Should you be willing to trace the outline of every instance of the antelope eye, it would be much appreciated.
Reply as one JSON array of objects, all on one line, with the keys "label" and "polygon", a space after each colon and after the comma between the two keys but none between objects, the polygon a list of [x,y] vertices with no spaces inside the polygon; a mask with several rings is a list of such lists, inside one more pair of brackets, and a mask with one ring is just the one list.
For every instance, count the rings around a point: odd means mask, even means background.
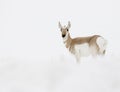
[{"label": "antelope eye", "polygon": [[67,31],[69,31],[68,28]]}]

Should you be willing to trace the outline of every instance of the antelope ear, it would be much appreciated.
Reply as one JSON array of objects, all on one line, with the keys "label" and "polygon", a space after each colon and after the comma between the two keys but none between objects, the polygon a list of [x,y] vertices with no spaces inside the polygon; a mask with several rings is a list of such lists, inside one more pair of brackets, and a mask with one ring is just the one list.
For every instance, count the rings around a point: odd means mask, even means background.
[{"label": "antelope ear", "polygon": [[61,30],[62,28],[62,26],[60,22],[59,21],[58,25]]},{"label": "antelope ear", "polygon": [[71,26],[70,20],[69,22],[68,20],[68,24],[67,28],[69,29]]}]

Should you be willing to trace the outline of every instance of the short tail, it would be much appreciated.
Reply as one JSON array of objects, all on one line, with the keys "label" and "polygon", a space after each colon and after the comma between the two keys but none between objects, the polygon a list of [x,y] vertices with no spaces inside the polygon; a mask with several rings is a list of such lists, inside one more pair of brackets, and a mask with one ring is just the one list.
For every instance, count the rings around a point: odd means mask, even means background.
[{"label": "short tail", "polygon": [[99,48],[99,54],[104,55],[106,53],[107,41],[108,40],[106,40],[102,37],[98,37],[96,43],[97,41],[97,44]]}]

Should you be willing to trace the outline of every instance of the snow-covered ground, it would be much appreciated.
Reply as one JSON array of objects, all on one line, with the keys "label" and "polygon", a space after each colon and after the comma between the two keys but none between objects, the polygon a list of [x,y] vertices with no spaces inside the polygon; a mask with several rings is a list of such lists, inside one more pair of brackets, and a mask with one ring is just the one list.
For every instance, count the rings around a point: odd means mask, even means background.
[{"label": "snow-covered ground", "polygon": [[96,60],[92,59],[89,56],[89,59],[83,59],[83,61],[79,64],[76,63],[71,61],[71,60],[65,58],[65,56],[61,56],[60,58],[52,59],[46,59],[42,60],[36,59],[19,59],[7,58],[1,59],[0,68],[0,91],[3,92],[74,92],[72,91],[78,92],[82,91],[83,92],[119,92],[120,90],[120,58],[113,56],[110,57],[110,56],[100,59],[102,58],[97,58]]},{"label": "snow-covered ground", "polygon": [[[120,28],[120,1],[118,0],[58,0],[0,0],[0,92],[120,92],[120,44],[119,40],[120,38],[119,34]],[[72,55],[68,52],[63,43],[60,32],[58,28],[58,21],[61,21],[61,24],[67,24],[68,21],[71,21],[71,26],[70,33],[72,37],[81,36],[86,36],[90,35],[97,34],[104,36],[108,41],[107,52],[104,57],[91,58],[93,57],[82,58],[81,63],[77,63]]]}]

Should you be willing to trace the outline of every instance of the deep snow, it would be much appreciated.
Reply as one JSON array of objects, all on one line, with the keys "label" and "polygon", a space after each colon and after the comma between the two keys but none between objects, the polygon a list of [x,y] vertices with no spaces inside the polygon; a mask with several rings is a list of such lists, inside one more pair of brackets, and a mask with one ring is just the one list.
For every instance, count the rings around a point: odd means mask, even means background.
[{"label": "deep snow", "polygon": [[[72,91],[79,92],[120,92],[120,46],[119,42],[120,36],[119,37],[120,23],[120,10],[119,12],[120,6],[120,1],[118,0],[59,0],[61,1],[55,0],[19,0],[21,1],[13,0],[0,0],[0,92],[74,92]],[[81,36],[86,36],[90,35],[97,34],[101,35],[106,38],[108,42],[107,51],[106,55],[103,57],[91,58],[93,57],[82,58],[81,63],[77,63],[72,55],[68,52],[63,43],[58,25],[58,21],[61,21],[61,24],[67,24],[68,21],[71,21],[70,33],[72,37]]]},{"label": "deep snow", "polygon": [[89,57],[88,58],[90,59],[83,59],[80,64],[71,61],[64,56],[59,57],[61,58],[52,59],[48,59],[42,60],[36,59],[38,60],[32,59],[28,60],[24,59],[20,59],[6,58],[1,60],[0,69],[0,91],[3,92],[62,92],[74,92],[72,91],[81,92],[79,91],[86,92],[119,92],[120,90],[120,61],[119,63],[120,58],[113,56],[112,55],[110,59],[110,56],[102,58],[98,58],[95,60]]}]

